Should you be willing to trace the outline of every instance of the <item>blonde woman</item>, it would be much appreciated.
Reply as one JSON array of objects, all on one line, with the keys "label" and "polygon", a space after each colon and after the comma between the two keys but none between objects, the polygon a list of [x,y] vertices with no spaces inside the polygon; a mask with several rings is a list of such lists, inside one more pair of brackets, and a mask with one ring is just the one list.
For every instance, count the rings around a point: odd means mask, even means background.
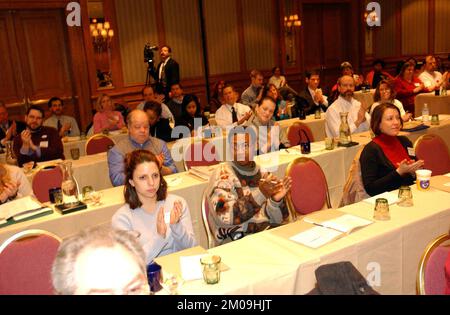
[{"label": "blonde woman", "polygon": [[104,130],[112,131],[120,129],[125,126],[124,120],[121,113],[115,110],[111,99],[107,94],[101,94],[97,100],[96,108],[97,112],[94,117],[93,122],[94,133],[100,133]]}]

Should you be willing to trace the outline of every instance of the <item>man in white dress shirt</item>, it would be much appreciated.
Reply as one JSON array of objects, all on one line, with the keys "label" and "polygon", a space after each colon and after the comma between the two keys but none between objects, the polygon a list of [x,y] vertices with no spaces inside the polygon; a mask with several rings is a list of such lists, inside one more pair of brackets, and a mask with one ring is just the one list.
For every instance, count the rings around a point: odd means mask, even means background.
[{"label": "man in white dress shirt", "polygon": [[251,108],[245,105],[238,103],[236,103],[238,96],[234,89],[232,85],[227,85],[223,90],[223,95],[225,103],[216,111],[215,116],[216,121],[218,126],[222,127],[242,125],[244,123],[249,119],[252,113]]},{"label": "man in white dress shirt", "polygon": [[332,104],[331,104],[326,113],[326,131],[327,137],[332,137],[336,138],[339,137],[340,117],[340,112],[348,112],[348,122],[351,134],[363,132],[369,130],[370,124],[370,116],[367,112],[366,108],[358,101],[353,97],[355,86],[355,80],[350,76],[343,76],[338,81],[338,89],[340,94],[337,100]]},{"label": "man in white dress shirt", "polygon": [[56,128],[58,132],[60,137],[71,136],[80,136],[80,131],[77,122],[74,117],[63,115],[63,107],[64,105],[62,99],[54,97],[49,100],[48,105],[49,109],[52,114],[43,124],[44,126]]},{"label": "man in white dress shirt", "polygon": [[434,56],[428,55],[425,60],[426,64],[425,65],[425,70],[419,75],[419,79],[424,83],[425,87],[429,89],[430,90],[435,90],[439,89],[442,83],[442,75],[440,72],[436,71],[437,67],[436,60]]}]

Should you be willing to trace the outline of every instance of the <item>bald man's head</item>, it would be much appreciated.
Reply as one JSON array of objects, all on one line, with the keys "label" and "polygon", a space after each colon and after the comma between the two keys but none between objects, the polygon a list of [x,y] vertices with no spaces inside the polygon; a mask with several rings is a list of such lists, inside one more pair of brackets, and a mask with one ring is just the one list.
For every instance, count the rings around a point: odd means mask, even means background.
[{"label": "bald man's head", "polygon": [[149,139],[149,122],[147,114],[143,111],[139,109],[134,109],[127,117],[127,123],[130,137],[135,141],[142,145],[145,142]]}]

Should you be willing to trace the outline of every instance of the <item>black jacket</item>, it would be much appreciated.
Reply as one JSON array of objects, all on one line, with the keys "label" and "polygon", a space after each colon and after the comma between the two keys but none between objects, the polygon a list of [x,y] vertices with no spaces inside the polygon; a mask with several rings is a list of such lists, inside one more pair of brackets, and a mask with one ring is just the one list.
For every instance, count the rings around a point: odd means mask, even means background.
[{"label": "black jacket", "polygon": [[172,57],[167,62],[164,69],[166,81],[165,83],[159,80],[159,72],[163,62],[159,63],[156,69],[156,73],[154,70],[150,72],[157,83],[157,88],[159,92],[163,92],[167,96],[169,92],[172,85],[180,82],[180,78],[179,65]]},{"label": "black jacket", "polygon": [[322,104],[316,105],[314,102],[313,97],[310,93],[310,92],[307,86],[304,90],[299,93],[298,101],[298,105],[303,107],[304,110],[306,115],[314,114],[316,110],[320,108],[324,112],[326,112],[327,108],[326,106]]},{"label": "black jacket", "polygon": [[[362,180],[366,191],[371,197],[385,192],[397,189],[403,185],[412,185],[414,181],[414,177],[412,175],[400,176],[396,171],[397,167],[390,162],[379,145],[372,141],[366,145],[361,154],[360,161]],[[398,138],[406,151],[408,147],[413,148],[411,141],[407,138],[403,136],[399,136]]]},{"label": "black jacket", "polygon": [[157,123],[153,126],[150,127],[150,132],[151,136],[158,138],[166,142],[170,142],[174,140],[172,138],[171,136],[172,132],[172,128],[170,127],[169,120],[164,118],[160,118]]}]

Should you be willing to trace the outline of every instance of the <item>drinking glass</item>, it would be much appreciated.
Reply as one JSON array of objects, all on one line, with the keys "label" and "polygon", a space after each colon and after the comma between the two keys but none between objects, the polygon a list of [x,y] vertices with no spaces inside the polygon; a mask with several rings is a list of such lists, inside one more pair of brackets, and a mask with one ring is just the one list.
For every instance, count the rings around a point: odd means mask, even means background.
[{"label": "drinking glass", "polygon": [[74,160],[78,160],[80,157],[80,149],[78,148],[73,148],[70,150],[71,158]]},{"label": "drinking glass", "polygon": [[96,191],[92,191],[90,194],[91,199],[92,201],[92,205],[97,206],[102,204],[101,202],[102,196],[102,192]]},{"label": "drinking glass", "polygon": [[334,148],[334,140],[335,139],[331,138],[326,137],[325,140],[325,146],[326,150],[333,150]]},{"label": "drinking glass", "polygon": [[206,284],[215,284],[219,282],[220,280],[220,267],[221,257],[217,255],[206,255],[208,256],[204,256],[200,259],[203,269],[203,278]]},{"label": "drinking glass", "polygon": [[439,122],[439,115],[435,114],[433,116],[432,114],[431,121],[431,125],[437,125],[441,124]]},{"label": "drinking glass", "polygon": [[399,190],[399,194],[398,195],[399,201],[397,204],[402,207],[409,207],[413,206],[412,192],[410,187],[408,186],[401,186]]},{"label": "drinking glass", "polygon": [[384,198],[377,198],[376,201],[376,203],[374,211],[374,219],[382,221],[385,221],[390,219],[389,208],[388,200]]}]

